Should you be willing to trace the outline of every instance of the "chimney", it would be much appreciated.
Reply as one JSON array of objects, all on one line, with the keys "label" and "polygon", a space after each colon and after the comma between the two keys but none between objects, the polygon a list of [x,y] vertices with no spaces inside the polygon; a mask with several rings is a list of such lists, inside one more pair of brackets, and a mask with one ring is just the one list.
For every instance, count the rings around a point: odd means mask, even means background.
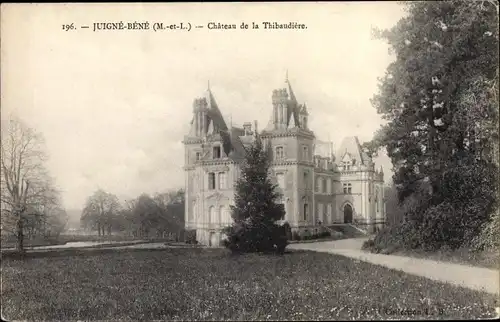
[{"label": "chimney", "polygon": [[245,136],[251,134],[251,122],[245,122],[243,125]]}]

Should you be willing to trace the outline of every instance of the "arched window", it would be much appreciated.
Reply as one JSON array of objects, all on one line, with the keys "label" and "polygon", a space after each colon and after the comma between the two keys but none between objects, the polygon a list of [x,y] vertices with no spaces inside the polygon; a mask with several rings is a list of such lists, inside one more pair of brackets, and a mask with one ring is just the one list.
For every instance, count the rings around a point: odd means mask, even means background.
[{"label": "arched window", "polygon": [[209,213],[208,224],[211,224],[215,222],[216,218],[215,208],[214,206],[210,206],[209,209]]}]

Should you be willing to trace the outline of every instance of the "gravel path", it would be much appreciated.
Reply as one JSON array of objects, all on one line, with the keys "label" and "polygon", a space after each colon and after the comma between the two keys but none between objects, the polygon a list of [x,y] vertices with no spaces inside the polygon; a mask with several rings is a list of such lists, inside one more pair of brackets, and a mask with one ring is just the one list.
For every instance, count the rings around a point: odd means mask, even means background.
[{"label": "gravel path", "polygon": [[499,284],[500,272],[497,270],[438,261],[408,257],[403,256],[376,254],[366,252],[361,250],[361,245],[367,238],[352,239],[289,245],[288,249],[306,250],[336,254],[387,267],[392,269],[401,270],[407,273],[428,278],[433,280],[445,282],[468,288],[487,292],[493,294],[499,294]]}]

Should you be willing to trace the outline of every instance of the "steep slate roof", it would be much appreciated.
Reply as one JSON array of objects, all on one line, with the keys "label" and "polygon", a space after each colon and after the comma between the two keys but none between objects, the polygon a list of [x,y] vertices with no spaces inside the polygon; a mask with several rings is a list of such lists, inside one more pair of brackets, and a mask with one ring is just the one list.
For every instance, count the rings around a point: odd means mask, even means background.
[{"label": "steep slate roof", "polygon": [[228,157],[236,161],[245,157],[245,150],[243,144],[240,139],[239,135],[244,129],[234,128],[229,129],[224,119],[216,101],[210,89],[207,89],[206,97],[208,105],[208,115],[211,121],[213,122],[214,130],[219,133],[221,137],[224,150]]},{"label": "steep slate roof", "polygon": [[[299,125],[299,117],[300,107],[294,93],[290,82],[287,77],[285,82],[287,83],[289,97],[288,104],[287,126],[289,126],[293,123],[294,127]],[[293,118],[293,122],[292,123],[292,118]]]},{"label": "steep slate roof", "polygon": [[337,162],[341,162],[342,159],[346,153],[350,154],[352,158],[356,159],[357,163],[366,165],[368,161],[370,161],[369,157],[362,150],[358,137],[354,136],[345,137],[342,142],[338,151],[336,157]]}]

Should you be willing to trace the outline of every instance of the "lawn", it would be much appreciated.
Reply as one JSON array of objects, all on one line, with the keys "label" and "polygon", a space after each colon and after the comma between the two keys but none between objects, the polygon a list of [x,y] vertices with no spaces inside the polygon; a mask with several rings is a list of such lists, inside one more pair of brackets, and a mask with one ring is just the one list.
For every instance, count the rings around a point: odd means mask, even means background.
[{"label": "lawn", "polygon": [[282,256],[256,255],[229,256],[224,249],[173,249],[163,250],[98,250],[74,252],[66,251],[59,256],[33,255],[38,257],[17,260],[6,258],[2,259],[2,299],[3,317],[12,320],[119,320],[291,320],[402,319],[484,318],[493,317],[497,304],[494,296],[428,280],[385,268],[335,255],[310,252],[291,252]]}]

